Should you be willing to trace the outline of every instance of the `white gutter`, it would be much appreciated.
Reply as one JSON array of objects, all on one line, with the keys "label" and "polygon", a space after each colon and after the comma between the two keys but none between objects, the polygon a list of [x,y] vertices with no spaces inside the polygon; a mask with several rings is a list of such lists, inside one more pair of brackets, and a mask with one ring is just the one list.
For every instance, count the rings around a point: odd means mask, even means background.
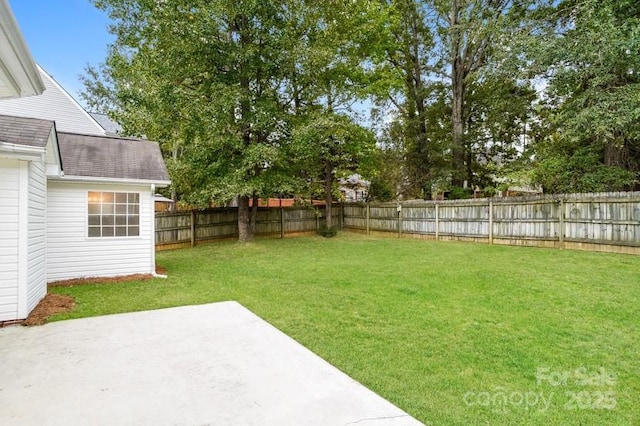
[{"label": "white gutter", "polygon": [[151,185],[155,188],[163,188],[170,185],[171,181],[158,181],[143,179],[108,178],[102,177],[79,176],[69,175],[65,175],[62,177],[51,177],[50,180],[59,181],[68,181],[80,183],[94,183],[130,185],[134,186],[138,185]]},{"label": "white gutter", "polygon": [[27,157],[22,159],[32,160],[37,159],[43,160],[45,153],[45,148],[36,147],[17,144],[10,143],[6,142],[0,142],[0,151],[4,151],[19,157]]}]

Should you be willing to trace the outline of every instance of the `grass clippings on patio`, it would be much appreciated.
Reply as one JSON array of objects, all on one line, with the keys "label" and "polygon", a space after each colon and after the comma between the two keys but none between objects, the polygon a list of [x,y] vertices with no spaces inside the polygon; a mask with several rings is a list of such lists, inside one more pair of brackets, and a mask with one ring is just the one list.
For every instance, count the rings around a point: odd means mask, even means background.
[{"label": "grass clippings on patio", "polygon": [[73,295],[77,308],[52,319],[73,318],[235,299],[334,365],[427,424],[455,424],[637,424],[639,420],[640,369],[639,346],[640,258],[631,256],[476,244],[387,239],[344,234],[330,240],[316,237],[276,240],[262,240],[246,245],[228,242],[157,254],[158,262],[168,269],[169,279],[51,289],[57,293]]}]

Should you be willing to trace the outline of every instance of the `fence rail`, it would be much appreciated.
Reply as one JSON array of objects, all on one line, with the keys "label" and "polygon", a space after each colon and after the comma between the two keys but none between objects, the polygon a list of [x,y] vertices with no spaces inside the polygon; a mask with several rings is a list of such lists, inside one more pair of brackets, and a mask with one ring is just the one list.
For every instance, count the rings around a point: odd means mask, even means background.
[{"label": "fence rail", "polygon": [[[640,192],[606,193],[551,195],[528,197],[438,201],[409,201],[398,204],[370,204],[354,203],[333,207],[333,223],[346,230],[416,238],[486,242],[492,244],[527,245],[635,254],[640,255]],[[195,245],[203,241],[238,237],[237,208],[217,208],[208,210],[171,213],[157,213],[156,218],[156,246],[158,250]],[[258,208],[256,235],[278,238],[316,232],[325,222],[325,206],[308,207]]]},{"label": "fence rail", "polygon": [[[156,249],[160,250],[193,246],[200,242],[238,237],[238,217],[237,208],[212,208],[212,209],[177,212],[164,212],[156,214],[156,229],[155,233]],[[307,207],[258,208],[256,220],[256,235],[278,238],[316,232],[325,222],[325,206],[320,206]],[[338,205],[333,207],[332,214],[334,223],[341,227],[341,210]]]},{"label": "fence rail", "polygon": [[369,233],[375,232],[395,233],[400,237],[467,240],[500,244],[530,245],[640,254],[640,192],[618,193],[566,194],[529,197],[434,201],[413,201],[396,204],[346,204],[343,208],[343,228]]}]

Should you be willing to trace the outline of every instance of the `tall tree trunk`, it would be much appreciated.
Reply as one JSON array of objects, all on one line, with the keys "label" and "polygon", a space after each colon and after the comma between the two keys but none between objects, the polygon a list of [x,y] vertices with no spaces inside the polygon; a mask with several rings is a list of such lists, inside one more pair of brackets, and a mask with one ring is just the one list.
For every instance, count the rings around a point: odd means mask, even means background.
[{"label": "tall tree trunk", "polygon": [[464,119],[463,115],[464,107],[465,83],[466,73],[463,55],[463,43],[461,31],[459,27],[459,22],[460,6],[457,0],[453,0],[451,6],[449,18],[449,22],[451,34],[451,50],[450,54],[451,62],[452,106],[451,118],[452,122],[452,185],[456,187],[462,187],[464,182],[465,169],[464,130]]},{"label": "tall tree trunk", "polygon": [[255,236],[258,207],[259,198],[255,191],[252,197],[252,204],[250,213],[249,226],[251,237],[252,238]]},{"label": "tall tree trunk", "polygon": [[[240,106],[239,123],[244,146],[247,147],[252,144],[252,140],[250,120],[251,108],[251,93],[249,73],[250,71],[245,59],[240,64],[239,71],[240,95]],[[238,213],[239,241],[244,242],[251,241],[254,236],[253,230],[251,224],[251,211],[249,205],[249,196],[241,195],[238,200]],[[243,50],[251,43],[248,27],[248,18],[244,15],[238,15],[235,20],[235,26],[240,36],[240,45]],[[247,170],[247,178],[251,177],[251,171]]]},{"label": "tall tree trunk", "polygon": [[412,21],[412,35],[411,39],[412,51],[410,56],[412,64],[412,81],[414,85],[414,101],[417,114],[415,126],[416,152],[420,154],[418,172],[420,181],[419,185],[423,199],[431,199],[431,187],[432,179],[431,172],[429,139],[428,141],[425,112],[425,94],[422,75],[420,57],[420,41],[418,36],[417,15],[414,13]]},{"label": "tall tree trunk", "polygon": [[452,116],[452,182],[453,186],[462,187],[464,182],[465,169],[464,142],[464,119],[463,115],[464,103],[464,93],[465,89],[464,80],[454,69],[452,77],[453,88],[452,109],[451,118]]},{"label": "tall tree trunk", "polygon": [[327,228],[332,228],[332,219],[333,183],[334,178],[333,173],[333,166],[330,161],[325,161],[325,165],[324,169],[325,179],[324,178],[325,184],[324,192],[325,198],[325,208],[326,224]]},{"label": "tall tree trunk", "polygon": [[[177,193],[175,185],[171,185],[171,198],[174,202],[170,204],[169,209],[170,211],[174,211],[176,210],[177,202]],[[174,162],[174,165],[177,161],[179,152],[179,144],[177,140],[174,136],[174,140],[172,148],[172,158]]]},{"label": "tall tree trunk", "polygon": [[245,243],[253,239],[253,234],[250,228],[250,217],[249,196],[238,196],[238,220],[239,242]]}]

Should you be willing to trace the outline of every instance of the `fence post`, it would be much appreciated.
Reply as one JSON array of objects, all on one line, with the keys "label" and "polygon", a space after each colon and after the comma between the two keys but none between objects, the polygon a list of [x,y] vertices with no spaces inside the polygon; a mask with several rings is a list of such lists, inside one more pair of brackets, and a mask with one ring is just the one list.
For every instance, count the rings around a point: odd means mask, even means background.
[{"label": "fence post", "polygon": [[341,230],[344,229],[344,203],[341,203],[340,206],[340,228]]},{"label": "fence post", "polygon": [[367,202],[366,207],[366,234],[369,235],[370,235],[370,206]]},{"label": "fence post", "polygon": [[319,220],[320,214],[320,210],[316,207],[315,211],[316,221],[316,233],[320,232],[319,231],[319,224],[320,218]]},{"label": "fence post", "polygon": [[488,234],[489,244],[493,244],[493,202],[490,198],[489,203],[489,225]]},{"label": "fence post", "polygon": [[402,236],[402,205],[400,204],[397,205],[398,220],[397,225],[398,223],[398,238],[401,238]]},{"label": "fence post", "polygon": [[196,219],[196,211],[192,209],[191,211],[190,226],[191,247],[195,247],[196,243],[196,225],[195,227]]},{"label": "fence post", "polygon": [[435,236],[436,240],[439,240],[439,205],[436,201],[435,208]]},{"label": "fence post", "polygon": [[564,200],[560,198],[559,205],[559,243],[560,247],[558,248],[563,248],[564,246],[565,222],[565,213]]},{"label": "fence post", "polygon": [[280,210],[280,220],[281,234],[281,238],[284,239],[285,235],[285,230],[284,213],[284,209],[281,205]]}]

